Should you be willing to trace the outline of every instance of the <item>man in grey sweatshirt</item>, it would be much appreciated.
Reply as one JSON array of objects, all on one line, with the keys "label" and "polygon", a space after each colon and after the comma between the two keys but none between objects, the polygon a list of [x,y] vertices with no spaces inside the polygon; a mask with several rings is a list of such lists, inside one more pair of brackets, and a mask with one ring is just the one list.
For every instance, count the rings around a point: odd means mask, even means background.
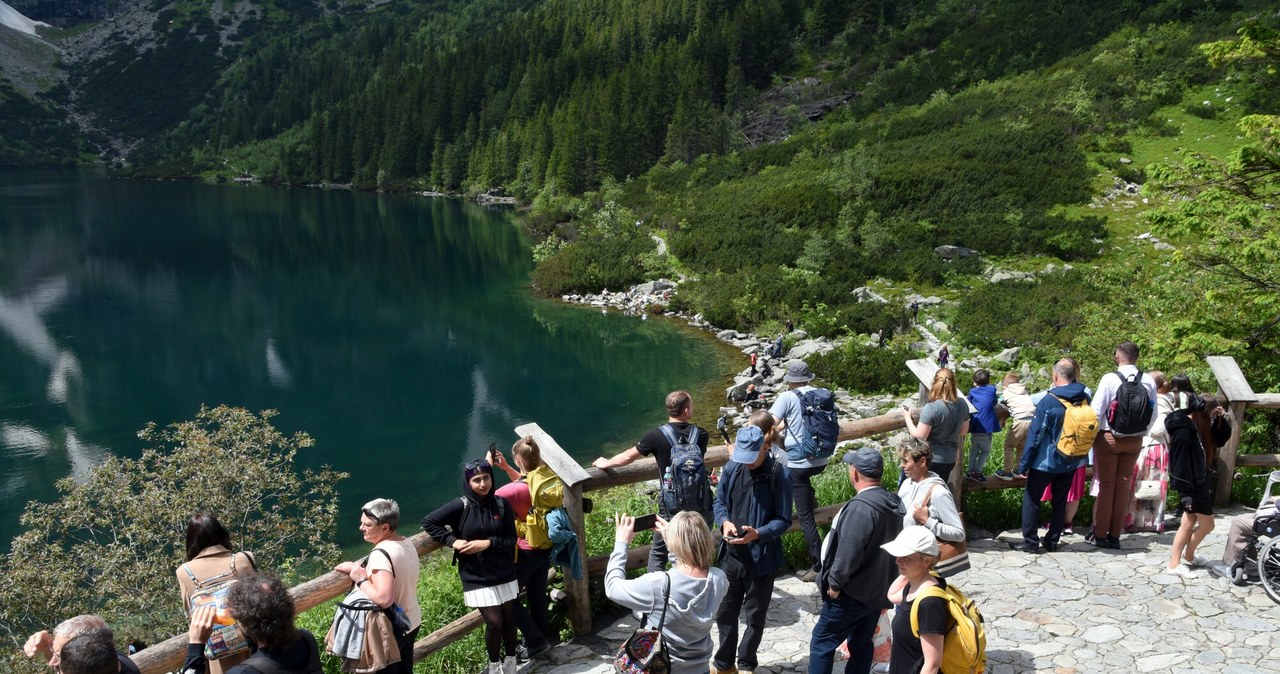
[{"label": "man in grey sweatshirt", "polygon": [[894,539],[902,529],[906,511],[899,497],[880,486],[884,461],[878,451],[864,447],[856,451],[846,453],[842,460],[848,465],[849,479],[857,493],[838,513],[822,546],[822,563],[818,582],[823,604],[811,638],[808,674],[832,674],[835,651],[841,642],[848,642],[850,656],[846,672],[866,672],[870,670],[873,650],[872,640],[880,611],[890,607],[886,592],[897,575],[895,559],[879,546]]}]

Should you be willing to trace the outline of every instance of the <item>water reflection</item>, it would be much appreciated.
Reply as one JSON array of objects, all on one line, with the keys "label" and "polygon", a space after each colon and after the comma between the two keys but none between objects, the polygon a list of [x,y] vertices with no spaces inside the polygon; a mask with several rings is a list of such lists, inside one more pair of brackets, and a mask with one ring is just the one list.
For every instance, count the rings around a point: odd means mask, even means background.
[{"label": "water reflection", "polygon": [[142,450],[134,434],[148,421],[188,420],[202,403],[279,409],[282,431],[307,430],[318,443],[300,459],[306,465],[331,464],[354,475],[342,488],[344,512],[379,494],[400,499],[410,522],[457,488],[457,467],[465,456],[478,457],[489,441],[510,444],[514,425],[535,420],[581,457],[630,445],[639,427],[662,418],[661,397],[671,388],[692,386],[717,374],[716,350],[661,321],[644,322],[533,300],[524,288],[530,266],[529,248],[507,213],[458,202],[401,196],[173,183],[134,183],[65,174],[7,173],[0,194],[0,430],[0,454],[8,467],[0,479],[0,536],[6,545],[25,500],[53,498],[53,480],[88,469],[109,452],[135,456]]}]

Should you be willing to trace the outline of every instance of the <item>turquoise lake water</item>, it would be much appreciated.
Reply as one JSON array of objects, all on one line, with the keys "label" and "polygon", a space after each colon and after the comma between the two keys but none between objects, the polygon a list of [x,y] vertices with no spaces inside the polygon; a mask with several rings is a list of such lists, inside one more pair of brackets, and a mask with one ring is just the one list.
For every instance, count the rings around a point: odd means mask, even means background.
[{"label": "turquoise lake water", "polygon": [[275,423],[283,432],[306,431],[317,443],[299,456],[302,466],[331,465],[352,474],[340,487],[344,514],[337,541],[358,544],[358,506],[382,495],[400,501],[408,533],[428,510],[458,492],[460,463],[480,456],[490,440],[509,448],[517,425],[535,420],[581,460],[629,447],[648,425],[664,420],[662,400],[667,390],[705,386],[730,369],[718,344],[672,320],[644,320],[535,298],[528,287],[531,251],[511,212],[458,201],[410,196],[228,185],[110,180],[90,174],[6,171],[0,175],[0,542],[6,550],[26,501],[53,499],[55,480],[88,470],[109,454],[136,457],[144,447],[135,435],[149,420],[162,424],[193,418],[201,404],[280,410]]}]

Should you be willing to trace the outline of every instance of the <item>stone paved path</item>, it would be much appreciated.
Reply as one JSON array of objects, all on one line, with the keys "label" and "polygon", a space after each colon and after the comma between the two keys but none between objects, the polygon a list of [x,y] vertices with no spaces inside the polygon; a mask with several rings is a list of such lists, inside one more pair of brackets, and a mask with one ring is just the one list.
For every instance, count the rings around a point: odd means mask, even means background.
[{"label": "stone paved path", "polygon": [[[1121,550],[1096,550],[1079,536],[1065,537],[1063,547],[1054,554],[1032,555],[1011,551],[1003,540],[988,539],[969,542],[973,568],[957,578],[960,587],[980,604],[988,629],[988,673],[1105,674],[1124,672],[1172,672],[1182,674],[1277,674],[1280,670],[1280,609],[1258,585],[1241,588],[1209,574],[1187,580],[1164,573],[1173,531],[1164,534],[1140,533],[1125,537]],[[815,587],[789,575],[778,578],[760,656],[759,674],[806,672],[809,638],[819,604]],[[597,617],[597,633],[553,649],[548,658],[526,665],[526,674],[606,674],[612,671],[605,657],[633,630],[635,621],[627,614],[610,622]],[[1215,560],[1221,557],[1230,516],[1244,511],[1235,507],[1218,516],[1216,528],[1201,548],[1201,555]],[[1001,535],[1001,539],[1015,540],[1012,531]]]}]

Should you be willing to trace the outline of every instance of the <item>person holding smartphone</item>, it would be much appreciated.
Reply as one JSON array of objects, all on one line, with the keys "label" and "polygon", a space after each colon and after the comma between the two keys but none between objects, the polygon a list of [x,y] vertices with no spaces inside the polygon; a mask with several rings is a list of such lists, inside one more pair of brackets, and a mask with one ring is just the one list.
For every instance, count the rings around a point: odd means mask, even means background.
[{"label": "person holding smartphone", "polygon": [[[737,434],[729,463],[724,468],[714,504],[715,521],[723,536],[719,565],[728,580],[728,590],[716,613],[719,641],[711,663],[711,674],[754,671],[758,664],[757,651],[761,641],[774,584],[774,576],[784,563],[781,537],[791,525],[792,499],[787,467],[772,458],[768,449],[773,423],[772,414],[759,409]],[[738,623],[740,615],[744,616],[745,626],[739,642]]]}]

